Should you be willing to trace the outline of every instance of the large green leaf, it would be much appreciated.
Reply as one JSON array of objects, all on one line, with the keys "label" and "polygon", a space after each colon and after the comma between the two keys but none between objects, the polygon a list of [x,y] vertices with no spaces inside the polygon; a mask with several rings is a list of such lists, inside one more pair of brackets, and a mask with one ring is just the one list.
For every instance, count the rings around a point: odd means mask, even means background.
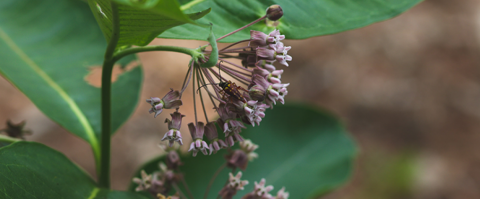
[{"label": "large green leaf", "polygon": [[[100,100],[100,88],[92,86],[84,80],[89,72],[89,67],[102,65],[106,43],[87,5],[79,1],[33,0],[1,0],[0,5],[0,61],[0,73],[26,95],[43,113],[62,126],[91,144],[97,159],[99,158],[99,141],[101,125]],[[128,118],[134,109],[138,100],[142,77],[141,67],[137,67],[119,76],[112,89],[112,129],[114,133]],[[134,57],[123,58],[123,64],[132,61]]]},{"label": "large green leaf", "polygon": [[61,153],[50,148],[42,144],[31,142],[24,142],[22,141],[0,148],[0,188],[0,198],[9,199],[15,199],[26,198],[30,199],[53,198],[84,199],[106,198],[117,199],[139,199],[146,198],[139,194],[101,189],[97,187],[95,182],[82,170]]},{"label": "large green leaf", "polygon": [[[195,20],[202,17],[210,12],[208,8],[196,13],[187,15],[182,12],[177,1],[167,0],[134,1],[116,0],[119,4],[118,6],[119,20],[120,25],[119,30],[119,40],[117,46],[119,48],[132,45],[143,46],[148,44],[158,35],[170,28],[187,23],[194,24],[198,24],[192,20]],[[111,38],[113,29],[112,20],[112,8],[109,0],[87,0],[93,13],[102,30],[107,41]]]},{"label": "large green leaf", "polygon": [[[373,23],[391,18],[405,11],[422,0],[309,0],[273,0],[265,1],[243,0],[231,0],[227,1],[215,0],[198,1],[195,2],[202,2],[191,6],[184,6],[187,12],[192,12],[202,10],[208,8],[212,8],[212,12],[198,21],[202,23],[212,22],[215,27],[215,34],[217,38],[241,27],[265,15],[265,11],[270,5],[277,4],[283,8],[284,15],[279,21],[278,29],[285,35],[287,39],[303,39],[315,36],[331,34],[365,26]],[[208,34],[208,29],[195,26],[188,24],[173,28],[163,33],[158,37],[165,38],[190,39],[204,40]],[[234,42],[250,38],[249,31],[253,29],[265,32],[273,31],[273,27],[268,27],[263,23],[258,23],[233,35],[221,40],[221,42]],[[185,5],[190,1],[185,0],[180,2]]]},{"label": "large green leaf", "polygon": [[[243,179],[247,179],[250,183],[245,190],[237,194],[237,198],[253,190],[253,182],[265,177],[267,184],[274,185],[275,189],[271,194],[275,194],[278,190],[284,186],[292,198],[311,198],[323,194],[336,188],[345,182],[351,174],[356,150],[354,144],[338,120],[325,111],[318,111],[306,106],[298,105],[281,105],[267,111],[266,116],[259,126],[246,129],[242,134],[246,139],[250,139],[260,147],[255,151],[259,154],[259,158],[250,163],[244,172]],[[182,157],[184,165],[179,168],[185,175],[186,180],[195,197],[202,196],[212,175],[219,166],[225,162],[221,153],[209,156],[198,155],[197,157]],[[224,170],[215,181],[208,198],[215,198],[228,176],[229,171]],[[151,172],[158,169],[158,162],[164,158],[162,157],[146,164],[142,169]],[[135,185],[131,184],[130,190],[134,189]]]}]

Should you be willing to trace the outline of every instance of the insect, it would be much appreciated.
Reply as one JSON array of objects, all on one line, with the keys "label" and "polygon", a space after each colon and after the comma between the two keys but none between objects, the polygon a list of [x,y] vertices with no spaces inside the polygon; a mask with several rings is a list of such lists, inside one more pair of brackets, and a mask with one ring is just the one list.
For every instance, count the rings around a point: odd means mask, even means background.
[{"label": "insect", "polygon": [[[245,103],[246,103],[246,101],[244,97],[241,94],[239,90],[242,90],[247,92],[249,91],[237,85],[233,82],[231,82],[230,80],[227,82],[221,82],[217,84],[223,89],[222,91],[231,97],[239,100]],[[225,95],[224,96],[225,98]]]},{"label": "insect", "polygon": [[223,96],[222,95],[223,100],[230,99],[236,99],[246,103],[246,100],[242,95],[239,90],[242,90],[247,92],[249,91],[245,89],[240,86],[238,86],[233,82],[229,80],[227,82],[223,82],[221,77],[220,70],[219,68],[220,83],[211,84],[207,84],[203,85],[197,89],[197,93],[200,88],[201,88],[208,85],[213,85],[218,84],[222,89],[221,93]]}]

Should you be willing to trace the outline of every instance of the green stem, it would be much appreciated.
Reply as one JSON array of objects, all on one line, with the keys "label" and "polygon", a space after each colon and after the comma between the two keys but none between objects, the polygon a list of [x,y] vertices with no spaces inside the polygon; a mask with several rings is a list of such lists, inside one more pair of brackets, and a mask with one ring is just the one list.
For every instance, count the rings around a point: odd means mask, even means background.
[{"label": "green stem", "polygon": [[203,2],[205,0],[194,0],[186,4],[181,6],[180,8],[183,12],[184,11],[190,8],[199,3]]},{"label": "green stem", "polygon": [[[226,163],[225,163],[221,165],[217,170],[210,180],[209,184],[208,185],[204,195],[204,199],[207,199],[208,198],[208,194],[216,178],[219,174],[227,165]],[[228,184],[228,179],[227,182]]]},{"label": "green stem", "polygon": [[172,184],[172,185],[176,191],[178,194],[179,192],[179,197],[182,199],[188,199],[178,186],[174,181]]},{"label": "green stem", "polygon": [[202,55],[203,54],[199,52],[195,49],[173,46],[156,45],[154,46],[149,46],[137,47],[129,48],[117,53],[113,56],[113,61],[117,61],[123,57],[128,55],[131,54],[142,52],[155,51],[169,51],[183,53],[189,55],[193,57],[198,57]]},{"label": "green stem", "polygon": [[113,59],[113,55],[119,39],[119,21],[117,5],[112,2],[111,4],[112,12],[113,20],[112,18],[113,29],[111,37],[106,50],[103,66],[102,72],[101,103],[102,128],[101,135],[101,139],[100,143],[101,147],[100,169],[98,177],[98,182],[100,187],[109,189],[110,185],[110,170],[111,128],[111,82],[112,70],[115,62]]},{"label": "green stem", "polygon": [[21,139],[9,137],[10,136],[0,135],[0,142],[10,143],[19,142],[17,141],[22,141]]}]

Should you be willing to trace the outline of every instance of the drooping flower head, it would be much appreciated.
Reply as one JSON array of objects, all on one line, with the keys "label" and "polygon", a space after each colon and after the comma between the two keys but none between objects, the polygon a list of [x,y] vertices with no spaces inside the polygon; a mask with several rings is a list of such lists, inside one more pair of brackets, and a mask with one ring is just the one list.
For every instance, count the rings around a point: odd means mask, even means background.
[{"label": "drooping flower head", "polygon": [[205,134],[207,138],[210,142],[209,147],[210,151],[209,155],[210,155],[219,151],[220,149],[225,148],[227,147],[226,143],[222,140],[218,138],[218,133],[214,122],[209,122],[205,127]]},{"label": "drooping flower head", "polygon": [[169,139],[169,145],[171,148],[175,141],[179,143],[180,145],[184,145],[183,144],[182,138],[180,130],[182,118],[185,116],[178,112],[173,112],[175,113],[171,114],[172,120],[169,120],[168,117],[165,121],[165,123],[169,123],[168,124],[169,131],[163,136],[162,141]]},{"label": "drooping flower head", "polygon": [[179,91],[173,91],[173,89],[172,88],[170,92],[169,92],[161,99],[157,97],[151,97],[151,99],[147,99],[146,101],[152,105],[152,107],[149,111],[149,113],[155,113],[154,117],[157,117],[163,110],[164,109],[170,109],[177,108],[182,105],[182,101],[178,99],[176,99],[180,96]]},{"label": "drooping flower head", "polygon": [[[175,142],[182,144],[182,138],[179,130],[182,117],[178,110],[179,106],[182,105],[181,98],[188,85],[192,84],[193,92],[194,121],[188,125],[193,140],[189,149],[195,157],[200,150],[205,156],[210,148],[210,154],[215,153],[223,148],[234,146],[235,142],[244,142],[241,132],[247,125],[258,126],[265,116],[266,109],[271,108],[279,102],[284,104],[288,83],[281,83],[281,77],[285,70],[275,68],[275,63],[286,66],[293,59],[288,53],[291,48],[283,43],[285,37],[277,28],[268,33],[251,30],[249,39],[239,41],[218,50],[216,43],[209,37],[210,44],[197,48],[198,56],[194,56],[189,65],[181,91],[171,91],[162,98],[152,98],[146,101],[153,105],[149,112],[154,113],[156,118],[164,109],[177,108],[177,112],[172,115],[172,120],[167,120],[170,129],[161,140],[168,140],[171,145]],[[243,27],[217,39],[217,41],[259,22],[268,23],[268,20],[278,20],[283,14],[282,8],[276,4],[268,8],[264,16]],[[219,116],[218,120],[212,122],[208,120],[207,110],[204,99],[208,99]],[[205,122],[199,121],[197,114],[197,96],[198,94],[205,118]],[[224,134],[219,136],[216,130],[215,122]],[[240,161],[239,154],[233,154],[234,161]],[[239,60],[243,64],[238,64],[235,59]],[[242,163],[238,167],[245,167]],[[207,139],[202,138],[206,135]],[[209,46],[213,47],[207,50]]]},{"label": "drooping flower head", "polygon": [[188,151],[192,151],[193,152],[193,156],[196,156],[198,152],[199,151],[200,151],[205,155],[207,155],[207,149],[210,149],[205,141],[203,141],[204,131],[204,123],[202,122],[198,122],[196,126],[193,123],[189,123],[188,126],[193,140]]}]

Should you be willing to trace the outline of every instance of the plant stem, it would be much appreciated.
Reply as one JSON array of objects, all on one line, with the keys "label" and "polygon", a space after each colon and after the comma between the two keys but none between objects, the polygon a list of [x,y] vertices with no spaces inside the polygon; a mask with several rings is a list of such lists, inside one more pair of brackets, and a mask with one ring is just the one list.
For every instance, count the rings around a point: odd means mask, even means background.
[{"label": "plant stem", "polygon": [[9,137],[10,136],[0,135],[0,142],[10,143],[19,142],[17,141],[22,141],[21,139]]},{"label": "plant stem", "polygon": [[181,179],[181,181],[182,183],[185,188],[185,189],[189,195],[189,197],[192,197],[190,198],[194,199],[194,197],[192,193],[189,188],[189,187],[184,178],[183,176]]},{"label": "plant stem", "polygon": [[267,16],[268,15],[264,15],[264,16],[244,26],[240,28],[225,35],[215,40],[217,41],[217,42],[222,39],[229,36],[242,30],[262,20],[266,18]]},{"label": "plant stem", "polygon": [[188,199],[178,186],[176,183],[172,183],[172,185],[177,192],[178,193],[179,193],[180,198],[187,199]]},{"label": "plant stem", "polygon": [[219,174],[226,166],[227,164],[225,163],[220,166],[212,177],[209,183],[204,195],[204,199],[207,199],[208,198],[208,194],[210,190],[212,185],[216,178]]},{"label": "plant stem", "polygon": [[101,113],[102,123],[100,147],[101,152],[100,161],[100,171],[98,171],[98,182],[100,187],[105,188],[110,188],[110,163],[111,121],[111,82],[112,70],[115,62],[113,59],[113,55],[119,39],[119,21],[117,5],[113,2],[111,2],[112,13],[113,19],[112,18],[113,29],[111,37],[106,50],[103,66],[102,72],[101,103]]},{"label": "plant stem", "polygon": [[[232,168],[232,172],[230,173],[234,174],[236,170],[236,168]],[[228,178],[224,185],[225,186],[227,186],[228,182],[229,184],[229,180]],[[221,196],[220,193],[218,194],[216,199],[220,199]],[[229,150],[230,152],[230,148],[228,148]]]},{"label": "plant stem", "polygon": [[151,46],[135,47],[126,49],[121,51],[117,53],[113,56],[113,62],[117,61],[123,57],[128,55],[131,54],[142,52],[155,51],[169,51],[183,53],[189,55],[193,57],[197,57],[201,55],[201,53],[194,49],[187,48],[174,46],[154,45],[156,46]]}]

